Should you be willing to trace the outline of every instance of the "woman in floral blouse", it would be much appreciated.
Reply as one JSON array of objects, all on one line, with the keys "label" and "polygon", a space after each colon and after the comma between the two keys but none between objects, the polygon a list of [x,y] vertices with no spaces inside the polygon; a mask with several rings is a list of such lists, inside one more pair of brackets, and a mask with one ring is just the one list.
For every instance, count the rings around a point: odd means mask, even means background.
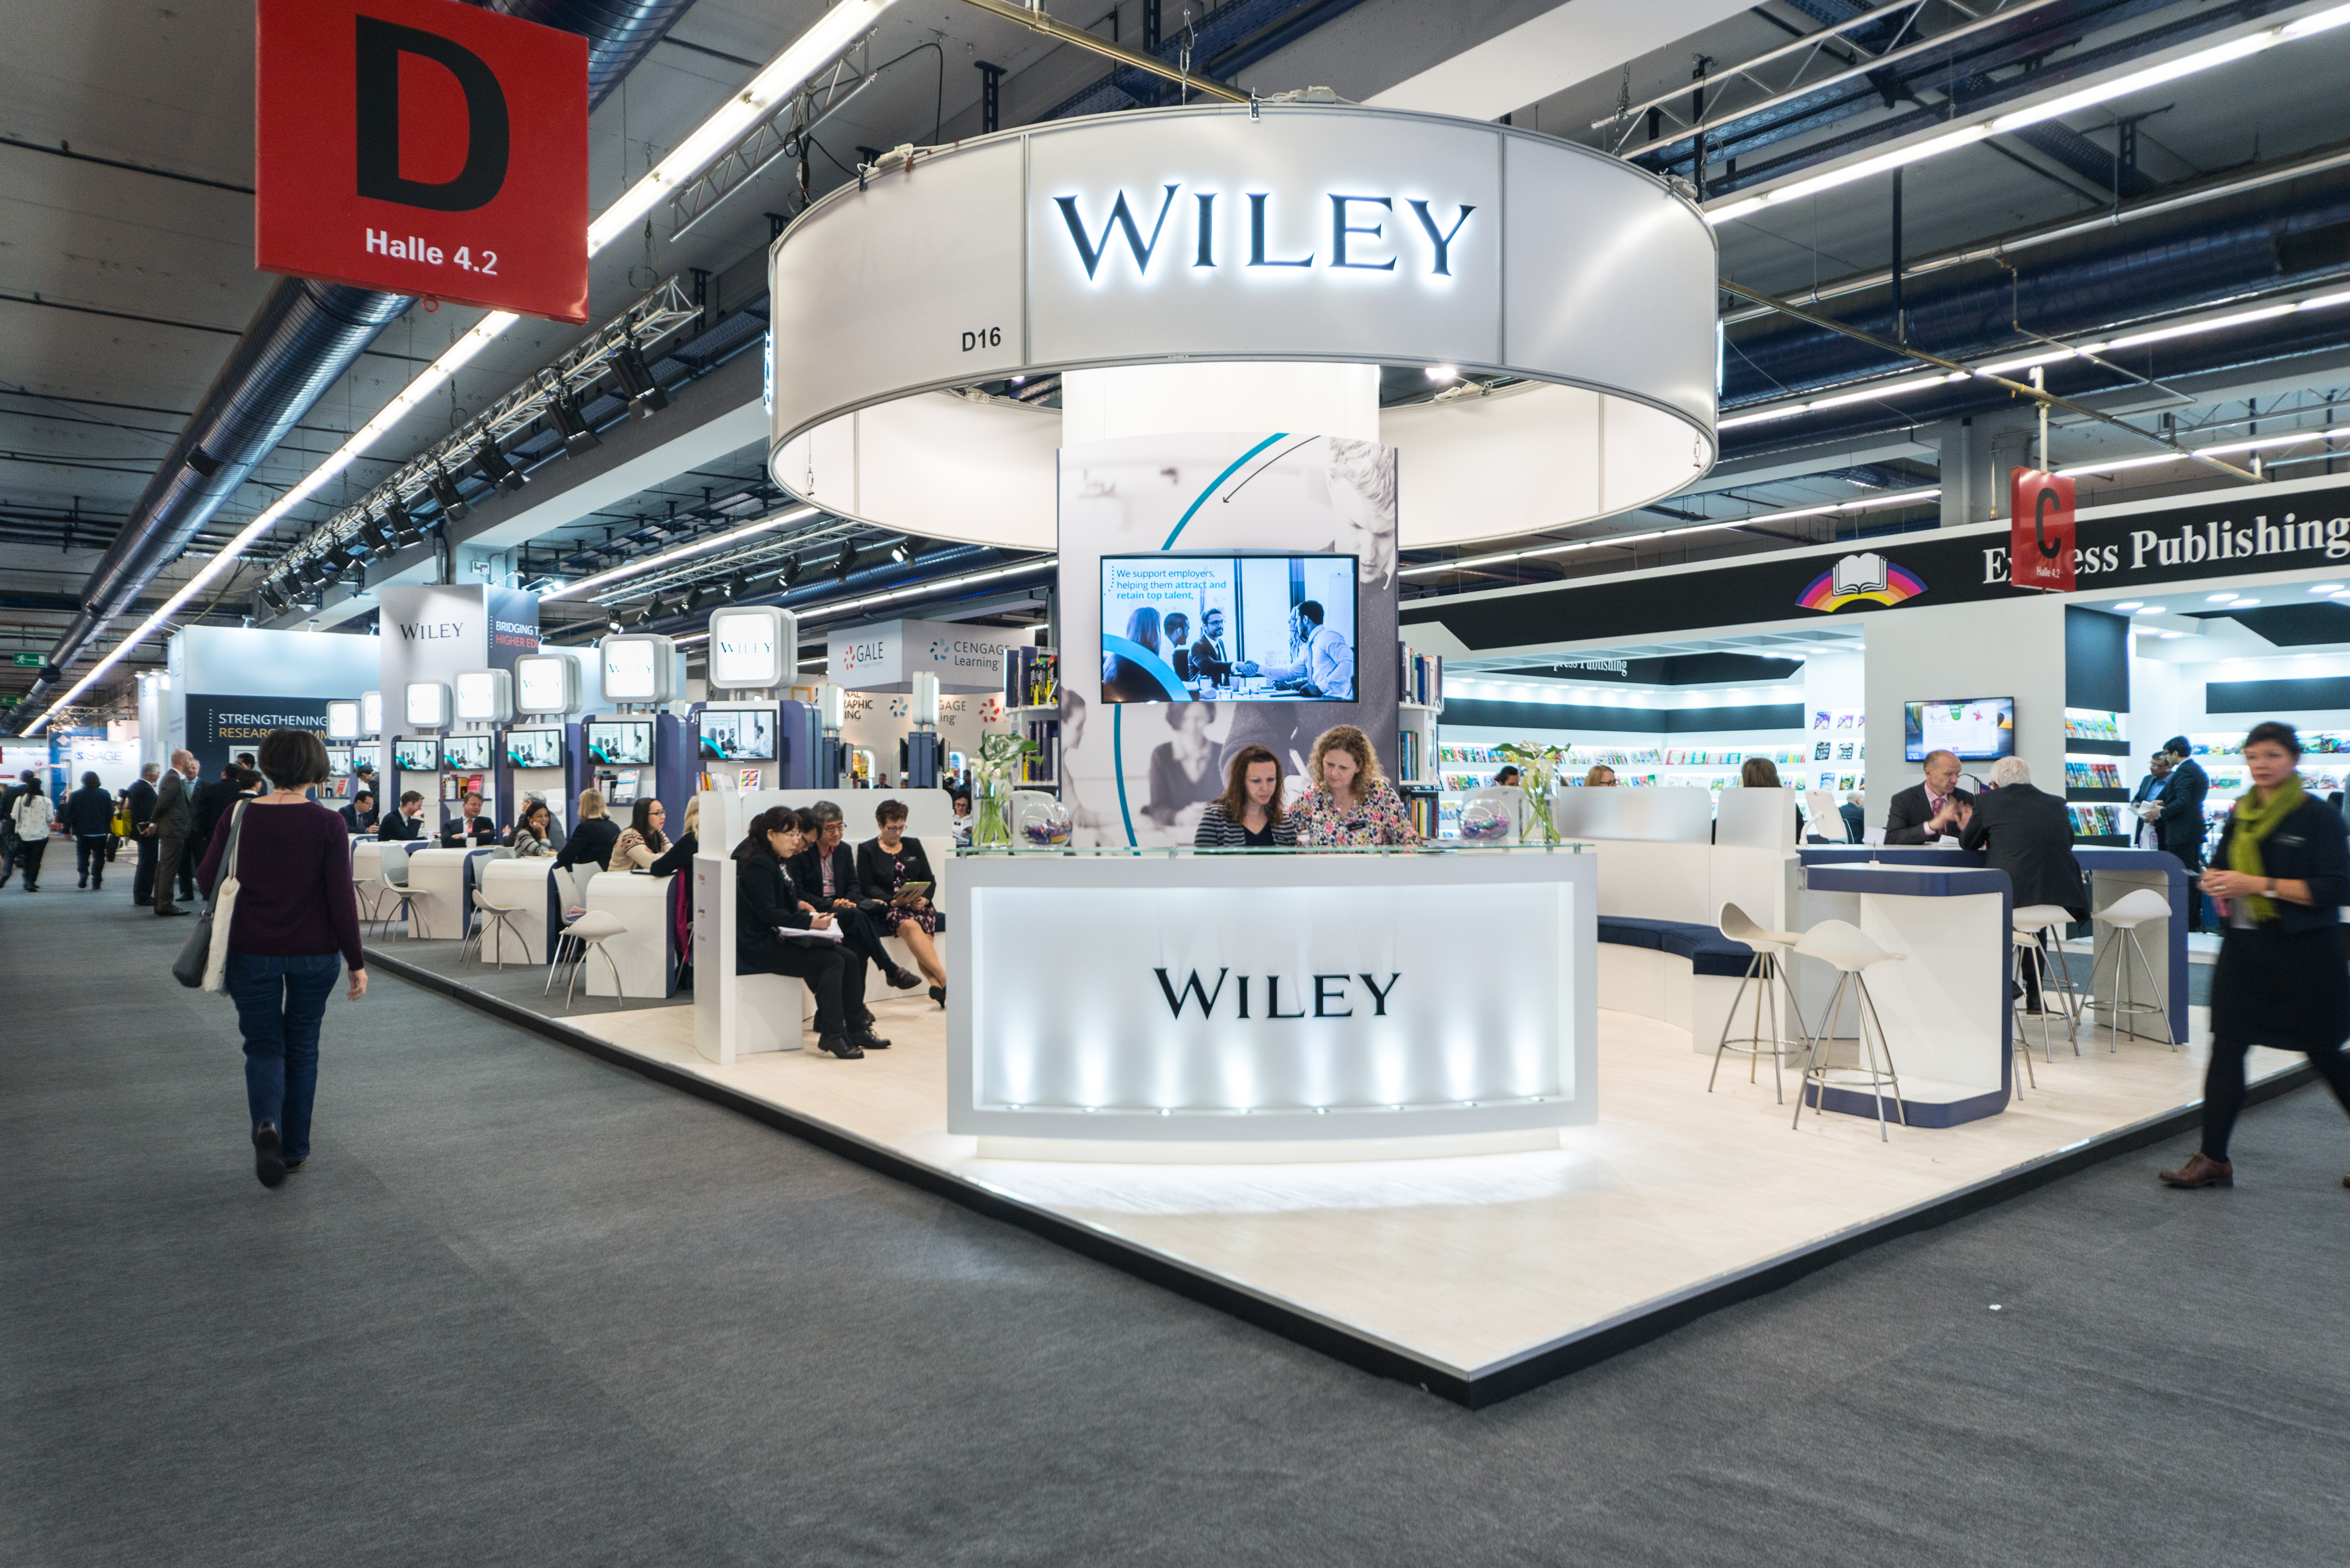
[{"label": "woman in floral blouse", "polygon": [[1308,792],[1287,815],[1295,826],[1300,847],[1414,846],[1419,841],[1401,798],[1383,774],[1367,735],[1357,726],[1339,725],[1323,732],[1315,742],[1307,766]]}]

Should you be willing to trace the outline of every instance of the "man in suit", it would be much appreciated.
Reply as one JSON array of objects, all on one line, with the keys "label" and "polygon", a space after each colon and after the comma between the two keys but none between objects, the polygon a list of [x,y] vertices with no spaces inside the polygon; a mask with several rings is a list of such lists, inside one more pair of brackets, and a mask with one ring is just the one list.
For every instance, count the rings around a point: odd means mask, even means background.
[{"label": "man in suit", "polygon": [[126,792],[126,803],[137,854],[133,887],[134,905],[150,906],[152,902],[157,846],[150,832],[159,794],[155,784],[162,770],[160,764],[150,763],[142,766],[140,776]]},{"label": "man in suit", "polygon": [[1211,608],[1203,613],[1202,634],[1191,648],[1189,660],[1192,679],[1222,686],[1229,683],[1232,664],[1228,653],[1222,610]]},{"label": "man in suit", "polygon": [[2157,824],[2159,820],[2161,799],[2173,760],[2167,748],[2154,752],[2148,759],[2148,771],[2134,789],[2128,805],[2138,819],[2132,833],[2132,847],[2141,849],[2158,848]]},{"label": "man in suit", "polygon": [[[2208,776],[2193,757],[2191,744],[2184,734],[2168,740],[2165,749],[2174,761],[2161,796],[2161,809],[2157,825],[2159,848],[2179,858],[2192,882],[2202,869],[2206,826],[2203,808],[2210,785]],[[2202,930],[2203,897],[2199,893],[2189,898],[2189,930]]]},{"label": "man in suit", "polygon": [[1180,612],[1173,612],[1165,617],[1162,624],[1161,645],[1167,651],[1169,661],[1180,680],[1188,686],[1197,679],[1191,666],[1190,647],[1187,641],[1189,628],[1188,617]]},{"label": "man in suit", "polygon": [[0,887],[4,887],[13,875],[19,858],[19,841],[13,826],[14,806],[29,789],[36,777],[36,770],[27,769],[16,779],[9,782],[5,788],[0,788]]},{"label": "man in suit", "polygon": [[199,864],[209,845],[214,827],[244,792],[244,770],[233,760],[223,764],[219,778],[196,788],[192,794],[193,826],[189,836],[190,853]]},{"label": "man in suit", "polygon": [[861,909],[854,854],[845,843],[845,822],[837,804],[821,800],[813,808],[821,830],[786,867],[787,874],[804,898],[819,912],[836,915],[846,946],[869,960],[894,989],[909,989],[922,982],[920,976],[898,965],[882,944],[873,920]]},{"label": "man in suit", "polygon": [[402,795],[398,811],[382,820],[377,836],[380,841],[411,841],[422,839],[425,836],[421,820],[425,803],[421,793],[411,790]]},{"label": "man in suit", "polygon": [[360,761],[355,766],[348,792],[354,801],[364,793],[377,801],[381,798],[377,784],[376,769],[371,762]]},{"label": "man in suit", "polygon": [[1977,797],[1955,786],[1960,769],[1960,758],[1949,751],[1934,751],[1924,761],[1925,782],[1894,794],[1888,808],[1886,838],[1887,846],[1939,844],[1946,838],[1956,839],[1964,826],[1964,814],[1973,806]]},{"label": "man in suit", "polygon": [[196,857],[191,851],[195,808],[189,782],[197,776],[198,765],[191,752],[174,751],[157,794],[157,804],[150,826],[158,848],[152,904],[159,918],[190,913],[172,902],[175,882],[181,898],[193,901]]},{"label": "man in suit", "polygon": [[363,835],[376,831],[380,816],[375,805],[375,797],[371,790],[361,788],[349,804],[341,808],[338,813],[347,823],[348,831],[355,835]]},{"label": "man in suit", "polygon": [[[2074,836],[2069,811],[2062,798],[2037,790],[2031,784],[2028,765],[2019,757],[2001,758],[1991,768],[1991,788],[1974,799],[1971,808],[1962,812],[1961,848],[1985,851],[1987,868],[2006,872],[2012,883],[2013,909],[2052,905],[2064,909],[2074,922],[2088,919],[2089,897],[2085,877],[2072,849]],[[2026,962],[2022,976],[2028,1012],[2042,1012],[2038,966]]]},{"label": "man in suit", "polygon": [[483,799],[478,793],[468,792],[463,799],[461,817],[448,825],[442,835],[444,847],[494,847],[500,842],[494,820],[482,814]]}]

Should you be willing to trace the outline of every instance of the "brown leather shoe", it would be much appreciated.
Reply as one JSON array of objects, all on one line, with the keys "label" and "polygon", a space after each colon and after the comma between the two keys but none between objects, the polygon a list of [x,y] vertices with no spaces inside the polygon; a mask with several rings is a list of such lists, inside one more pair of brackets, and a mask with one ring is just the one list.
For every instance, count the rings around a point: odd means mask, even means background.
[{"label": "brown leather shoe", "polygon": [[2167,1186],[2182,1189],[2196,1189],[2212,1187],[2232,1187],[2232,1162],[2214,1160],[2199,1150],[2180,1169],[2159,1171],[2159,1179]]}]

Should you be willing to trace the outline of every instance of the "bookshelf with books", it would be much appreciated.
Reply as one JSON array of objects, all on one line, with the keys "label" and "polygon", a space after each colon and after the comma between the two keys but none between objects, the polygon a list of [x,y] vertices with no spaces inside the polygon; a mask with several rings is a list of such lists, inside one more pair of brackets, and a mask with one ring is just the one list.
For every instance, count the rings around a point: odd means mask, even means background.
[{"label": "bookshelf with books", "polygon": [[2137,820],[2128,802],[2135,779],[2125,774],[2122,761],[2131,749],[2125,736],[2126,719],[2121,712],[2070,708],[2064,709],[2065,758],[2064,796],[2071,813],[2076,843],[2126,847]]},{"label": "bookshelf with books", "polygon": [[[1442,658],[1419,653],[1408,644],[1399,642],[1399,653],[1397,782],[1399,787],[1424,786],[1433,792],[1437,786],[1434,765],[1439,753],[1438,728],[1442,708]],[[1433,823],[1437,808],[1432,803],[1428,810]]]}]

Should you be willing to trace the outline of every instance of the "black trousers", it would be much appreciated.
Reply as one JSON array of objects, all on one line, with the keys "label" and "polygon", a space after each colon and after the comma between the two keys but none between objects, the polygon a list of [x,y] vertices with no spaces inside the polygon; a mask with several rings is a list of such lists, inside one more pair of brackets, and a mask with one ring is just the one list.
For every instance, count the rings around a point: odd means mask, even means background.
[{"label": "black trousers", "polygon": [[36,888],[43,860],[47,846],[47,837],[44,836],[37,837],[24,837],[19,839],[17,850],[17,864],[24,872],[26,888],[28,891]]},{"label": "black trousers", "polygon": [[873,1020],[864,1002],[866,961],[846,949],[846,944],[785,940],[770,966],[775,973],[802,980],[814,994],[816,1002],[816,1023],[819,1034],[837,1034],[868,1026]]},{"label": "black trousers", "polygon": [[[2201,1150],[2211,1159],[2226,1162],[2231,1133],[2246,1098],[2245,1056],[2251,1041],[2224,1039],[2214,1035],[2207,1074]],[[2345,1108],[2350,1111],[2350,1060],[2338,1046],[2300,1046]]]},{"label": "black trousers", "polygon": [[834,917],[843,934],[843,945],[863,961],[887,972],[897,966],[881,944],[881,937],[871,918],[860,910],[834,911]]},{"label": "black trousers", "polygon": [[76,835],[78,877],[82,881],[94,883],[102,888],[103,873],[109,857],[109,836],[90,836]]},{"label": "black trousers", "polygon": [[157,841],[152,836],[136,838],[137,855],[132,890],[134,904],[143,906],[151,904],[157,862]]}]

